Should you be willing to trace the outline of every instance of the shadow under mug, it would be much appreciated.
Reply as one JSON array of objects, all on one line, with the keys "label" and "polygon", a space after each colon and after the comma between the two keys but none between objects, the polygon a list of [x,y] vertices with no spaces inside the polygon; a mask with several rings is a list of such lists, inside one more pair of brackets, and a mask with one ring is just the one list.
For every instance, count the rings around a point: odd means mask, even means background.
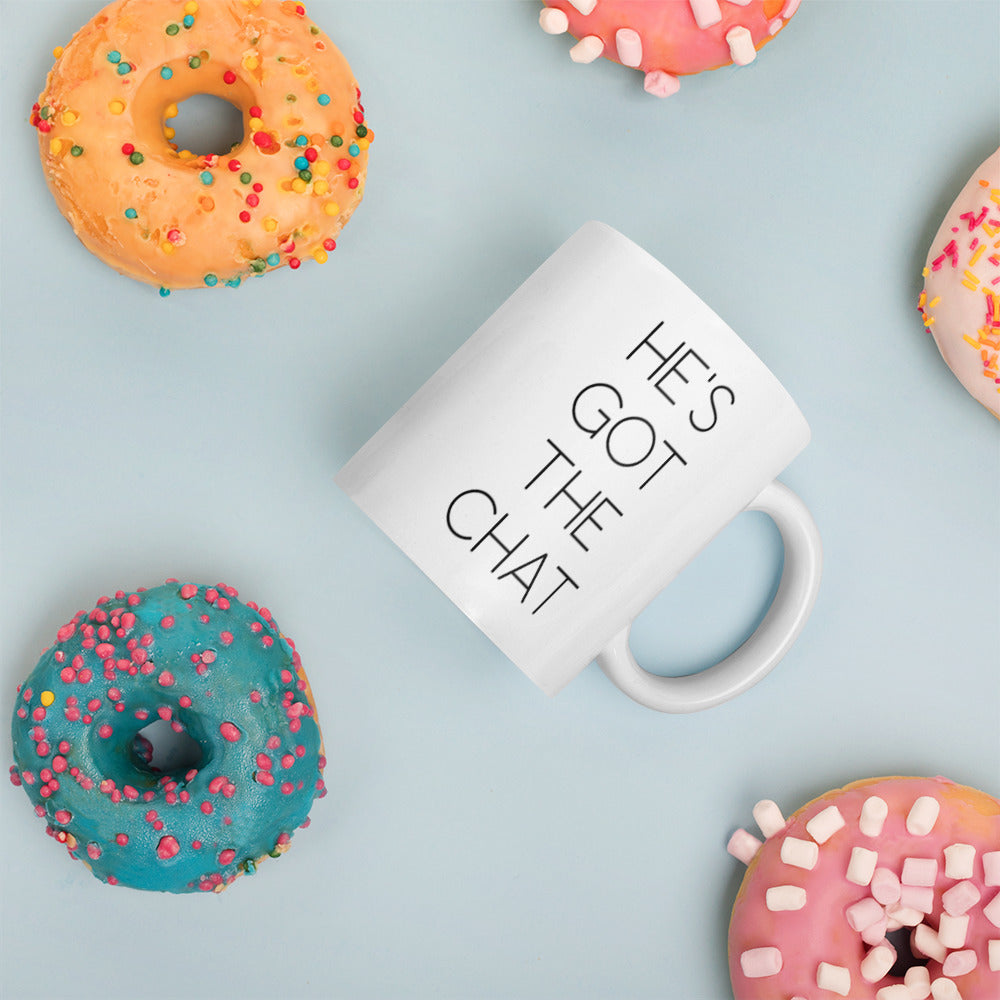
[{"label": "shadow under mug", "polygon": [[[821,574],[821,543],[813,518],[799,498],[775,479],[809,441],[809,427],[789,394],[733,330],[664,266],[616,230],[591,221],[548,258],[341,470],[336,481],[355,502],[528,677],[551,696],[595,659],[608,677],[635,701],[663,712],[689,712],[711,707],[748,689],[771,670],[797,638],[815,602]],[[757,630],[729,657],[700,672],[678,677],[653,675],[638,665],[628,645],[630,627],[640,612],[724,526],[743,510],[763,511],[775,521],[784,545],[784,565],[776,595]]]}]

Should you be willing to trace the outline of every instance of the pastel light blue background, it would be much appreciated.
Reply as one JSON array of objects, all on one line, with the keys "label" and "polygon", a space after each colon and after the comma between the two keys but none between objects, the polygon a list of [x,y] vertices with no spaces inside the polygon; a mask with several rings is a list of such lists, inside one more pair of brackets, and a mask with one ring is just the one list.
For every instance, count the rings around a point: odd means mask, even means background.
[{"label": "pastel light blue background", "polygon": [[[608,63],[572,65],[566,40],[539,32],[536,2],[319,2],[308,9],[351,59],[375,133],[366,198],[328,264],[281,271],[239,289],[158,295],[108,269],[80,248],[45,189],[27,116],[51,62],[50,51],[97,11],[96,2],[2,2],[2,163],[2,718],[10,718],[15,688],[63,621],[103,593],[179,577],[228,582],[269,607],[303,654],[324,722],[330,791],[288,854],[219,897],[164,897],[104,887],[49,840],[20,790],[0,787],[3,848],[1,987],[5,998],[655,998],[706,1000],[729,997],[725,926],[742,871],[724,844],[762,796],[790,811],[832,786],[879,773],[939,773],[1000,794],[997,625],[998,425],[951,377],[915,310],[925,250],[951,199],[1000,140],[997,3],[807,0],[791,25],[751,66],[690,79],[665,103],[643,94],[639,75]],[[555,699],[544,698],[359,512],[332,482],[342,464],[543,258],[590,217],[612,224],[660,258],[731,323],[786,385],[812,425],[813,442],[782,478],[812,506],[826,545],[825,576],[815,613],[791,653],[764,682],[734,702],[693,717],[663,717],[630,703],[592,665]],[[647,665],[673,673],[714,661],[754,628],[780,572],[780,543],[765,517],[745,514],[725,531],[636,624],[632,646]]]}]

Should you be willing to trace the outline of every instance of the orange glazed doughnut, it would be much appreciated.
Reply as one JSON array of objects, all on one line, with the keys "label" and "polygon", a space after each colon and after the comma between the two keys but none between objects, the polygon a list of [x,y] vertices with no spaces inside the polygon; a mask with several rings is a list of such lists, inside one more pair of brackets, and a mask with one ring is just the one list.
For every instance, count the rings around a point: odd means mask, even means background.
[{"label": "orange glazed doughnut", "polygon": [[752,811],[765,841],[741,829],[730,838],[728,850],[748,866],[733,908],[729,932],[730,975],[736,1000],[928,1000],[984,1000],[1000,996],[1000,801],[984,792],[938,777],[888,777],[859,781],[816,798],[786,820],[775,802],[763,800]]},{"label": "orange glazed doughnut", "polygon": [[[30,117],[39,134],[42,167],[58,206],[86,248],[124,275],[158,286],[165,295],[170,289],[239,284],[244,278],[312,258],[322,264],[363,195],[368,147],[372,140],[351,68],[329,38],[307,17],[304,5],[288,0],[114,0],[55,53],[57,59]],[[244,139],[226,154],[199,155],[177,148],[167,122],[177,114],[177,103],[197,94],[217,95],[243,111]]]},{"label": "orange glazed doughnut", "polygon": [[743,66],[755,60],[757,51],[780,31],[797,10],[800,0],[546,0],[538,22],[547,34],[569,33],[579,40],[569,51],[573,62],[589,63],[601,56],[644,72],[644,90],[657,97],[668,97],[680,89],[679,77],[734,64]]}]

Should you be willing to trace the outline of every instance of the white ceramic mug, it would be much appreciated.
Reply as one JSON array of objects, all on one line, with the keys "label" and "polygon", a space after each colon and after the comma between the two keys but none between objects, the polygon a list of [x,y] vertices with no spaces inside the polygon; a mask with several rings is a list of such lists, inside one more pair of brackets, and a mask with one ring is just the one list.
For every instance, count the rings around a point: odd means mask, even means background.
[{"label": "white ceramic mug", "polygon": [[[608,226],[591,222],[552,254],[343,468],[336,480],[363,510],[526,675],[552,695],[595,659],[612,681],[639,703],[666,712],[690,712],[721,703],[759,681],[783,656],[800,631],[815,601],[821,570],[821,547],[814,521],[799,498],[775,479],[809,441],[809,427],[786,390],[734,332],[683,283],[645,251]],[[655,595],[738,513],[762,510],[777,523],[784,545],[784,567],[776,595],[760,626],[734,653],[716,665],[685,677],[662,677],[639,667],[627,645],[631,623]]]}]

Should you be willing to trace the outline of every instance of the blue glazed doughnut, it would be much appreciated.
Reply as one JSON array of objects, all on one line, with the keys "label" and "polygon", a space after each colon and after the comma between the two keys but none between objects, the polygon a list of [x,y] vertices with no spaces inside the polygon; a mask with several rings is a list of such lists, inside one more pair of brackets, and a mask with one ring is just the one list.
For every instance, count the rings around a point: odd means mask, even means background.
[{"label": "blue glazed doughnut", "polygon": [[[101,598],[93,611],[76,613],[18,691],[12,726],[14,761],[10,780],[23,787],[53,836],[105,883],[176,893],[223,889],[240,875],[253,873],[262,857],[283,853],[296,829],[307,824],[312,800],[326,793],[321,774],[326,761],[311,691],[293,644],[280,633],[267,608],[239,601],[235,589],[169,581],[157,588]],[[162,720],[188,739],[195,758],[161,774],[151,763],[150,744],[143,731]]]}]

